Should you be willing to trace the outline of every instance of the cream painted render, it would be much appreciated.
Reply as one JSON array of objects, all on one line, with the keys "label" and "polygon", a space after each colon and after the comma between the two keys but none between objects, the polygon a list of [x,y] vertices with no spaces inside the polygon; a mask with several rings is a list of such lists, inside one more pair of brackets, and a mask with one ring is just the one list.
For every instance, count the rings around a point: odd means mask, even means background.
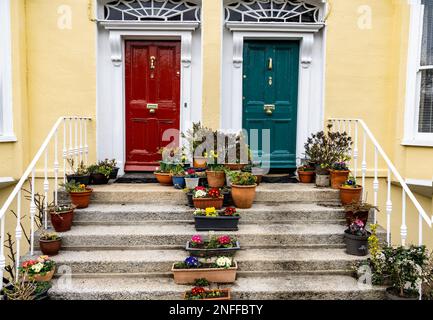
[{"label": "cream painted render", "polygon": [[[95,0],[17,0],[11,2],[13,124],[17,142],[0,143],[0,177],[19,178],[56,119],[63,115],[86,115],[95,119],[89,131],[89,146],[95,151],[106,137],[97,135],[97,127],[102,119],[100,115],[98,89],[98,35],[94,11],[98,7]],[[323,58],[325,62],[324,79],[324,119],[331,117],[363,118],[369,126],[402,175],[408,179],[431,181],[433,177],[433,148],[403,145],[406,101],[406,90],[408,59],[410,15],[410,7],[407,0],[329,0],[329,16],[326,22],[325,52]],[[224,64],[228,58],[224,54],[223,34],[227,32],[223,22],[223,2],[214,0],[202,0],[203,9],[201,26],[200,67],[200,78],[194,85],[200,92],[202,108],[195,115],[210,126],[219,128],[225,106],[224,81]],[[68,6],[71,10],[71,28],[58,28],[58,21],[62,13],[58,11],[61,6]],[[372,28],[360,28],[358,22],[366,5],[371,8]],[[432,213],[433,200],[419,196],[427,212]],[[411,215],[408,225],[416,227],[418,217]],[[0,191],[0,198],[4,199],[10,188]],[[372,153],[368,154],[367,162],[372,164]],[[395,207],[397,212],[400,200],[396,198]],[[416,233],[409,230],[409,237]],[[382,169],[381,177],[387,173]],[[400,234],[396,228],[394,234]]]}]

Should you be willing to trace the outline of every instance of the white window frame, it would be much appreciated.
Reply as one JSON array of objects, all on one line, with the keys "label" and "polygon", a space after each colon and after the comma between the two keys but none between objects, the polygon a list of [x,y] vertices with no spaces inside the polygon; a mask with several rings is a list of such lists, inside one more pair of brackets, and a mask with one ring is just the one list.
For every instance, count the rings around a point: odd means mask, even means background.
[{"label": "white window frame", "polygon": [[12,42],[11,33],[10,0],[0,0],[0,77],[0,142],[14,142],[17,140],[13,130],[13,120],[12,97],[12,63],[11,40]]},{"label": "white window frame", "polygon": [[407,68],[406,96],[404,126],[404,135],[402,145],[413,146],[433,147],[433,133],[422,133],[418,131],[419,123],[420,100],[421,92],[421,71],[427,69],[433,69],[433,66],[421,66],[421,54],[423,30],[424,10],[424,5],[422,5],[421,0],[408,0],[410,7],[410,17],[409,40]]}]

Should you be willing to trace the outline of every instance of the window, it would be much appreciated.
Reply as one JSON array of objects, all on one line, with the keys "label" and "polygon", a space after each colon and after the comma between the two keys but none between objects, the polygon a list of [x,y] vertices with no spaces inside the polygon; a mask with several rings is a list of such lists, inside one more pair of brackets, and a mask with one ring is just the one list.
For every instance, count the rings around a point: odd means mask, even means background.
[{"label": "window", "polygon": [[406,101],[405,126],[405,132],[403,144],[410,145],[429,146],[433,146],[433,2],[430,0],[411,0],[411,16],[408,59],[408,75]]},{"label": "window", "polygon": [[418,131],[422,133],[433,133],[433,3],[430,1],[424,3],[424,12],[422,36],[420,71],[421,84],[420,87],[420,98],[418,122]]},{"label": "window", "polygon": [[10,8],[10,0],[0,0],[0,76],[0,142],[7,142],[16,141],[13,131],[12,100],[12,77],[11,66],[12,62],[11,55],[11,31]]}]

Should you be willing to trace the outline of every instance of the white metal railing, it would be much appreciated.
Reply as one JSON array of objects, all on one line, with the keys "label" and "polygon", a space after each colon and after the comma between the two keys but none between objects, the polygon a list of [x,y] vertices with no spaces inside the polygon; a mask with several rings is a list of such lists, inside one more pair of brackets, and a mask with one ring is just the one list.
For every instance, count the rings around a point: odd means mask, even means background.
[{"label": "white metal railing", "polygon": [[[364,121],[360,119],[331,118],[328,121],[333,125],[332,130],[342,132],[346,131],[353,140],[352,158],[351,162],[352,172],[357,175],[358,166],[360,131],[362,131],[362,152],[361,173],[363,189],[363,199],[366,199],[365,187],[367,170],[367,141],[372,142],[373,152],[373,196],[374,206],[378,205],[379,184],[378,169],[378,157],[380,156],[385,163],[387,168],[386,209],[386,240],[388,245],[391,245],[391,222],[393,210],[391,182],[393,176],[401,186],[402,190],[402,210],[401,214],[402,220],[400,228],[401,244],[405,246],[408,233],[407,222],[407,209],[406,202],[408,197],[417,210],[419,223],[418,230],[418,244],[423,245],[423,221],[431,228],[433,219],[425,211],[393,164],[380,145]],[[377,223],[377,213],[374,209],[374,223]]]},{"label": "white metal railing", "polygon": [[[53,189],[54,193],[53,200],[54,204],[58,205],[58,187],[59,171],[60,167],[59,158],[63,158],[63,181],[66,181],[66,164],[68,158],[73,158],[76,165],[78,166],[82,160],[87,165],[89,149],[87,141],[88,124],[91,119],[90,117],[69,116],[71,117],[62,117],[57,120],[26,170],[0,210],[0,272],[1,290],[6,265],[5,248],[5,228],[6,218],[12,205],[16,204],[16,210],[15,214],[16,218],[15,243],[16,251],[14,255],[15,261],[15,276],[18,277],[18,270],[21,255],[20,248],[22,236],[25,231],[22,227],[22,191],[25,183],[30,179],[29,201],[30,199],[29,219],[30,231],[29,235],[30,245],[30,254],[33,255],[34,249],[35,220],[36,209],[35,195],[39,194],[43,195],[43,218],[42,227],[47,228],[48,223],[47,219],[50,194],[49,172],[49,168],[53,168],[54,176]],[[37,192],[37,187],[35,183],[36,173],[36,166],[43,157],[43,187],[41,193]],[[63,137],[63,148],[59,151],[59,135]],[[48,165],[50,160],[52,161],[52,166]]]}]

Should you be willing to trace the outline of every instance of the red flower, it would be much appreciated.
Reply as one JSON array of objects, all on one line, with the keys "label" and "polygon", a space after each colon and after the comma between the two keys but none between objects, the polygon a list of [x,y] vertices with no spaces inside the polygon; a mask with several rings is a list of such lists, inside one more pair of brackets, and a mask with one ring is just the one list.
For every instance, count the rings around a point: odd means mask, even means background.
[{"label": "red flower", "polygon": [[205,293],[205,289],[201,287],[195,287],[191,290],[191,294],[195,296],[197,295],[201,295],[201,294]]},{"label": "red flower", "polygon": [[206,190],[205,187],[201,186],[197,186],[195,189],[195,191],[203,190],[204,192]]},{"label": "red flower", "polygon": [[187,174],[191,175],[196,173],[196,171],[194,169],[190,168],[187,170]]},{"label": "red flower", "polygon": [[220,192],[218,188],[213,188],[208,191],[208,195],[212,198],[219,198],[220,196]]},{"label": "red flower", "polygon": [[225,209],[225,215],[228,216],[233,216],[236,212],[236,208],[230,207],[229,207]]},{"label": "red flower", "polygon": [[219,236],[217,240],[220,245],[226,245],[231,243],[231,238],[229,236],[225,235],[226,236]]}]

